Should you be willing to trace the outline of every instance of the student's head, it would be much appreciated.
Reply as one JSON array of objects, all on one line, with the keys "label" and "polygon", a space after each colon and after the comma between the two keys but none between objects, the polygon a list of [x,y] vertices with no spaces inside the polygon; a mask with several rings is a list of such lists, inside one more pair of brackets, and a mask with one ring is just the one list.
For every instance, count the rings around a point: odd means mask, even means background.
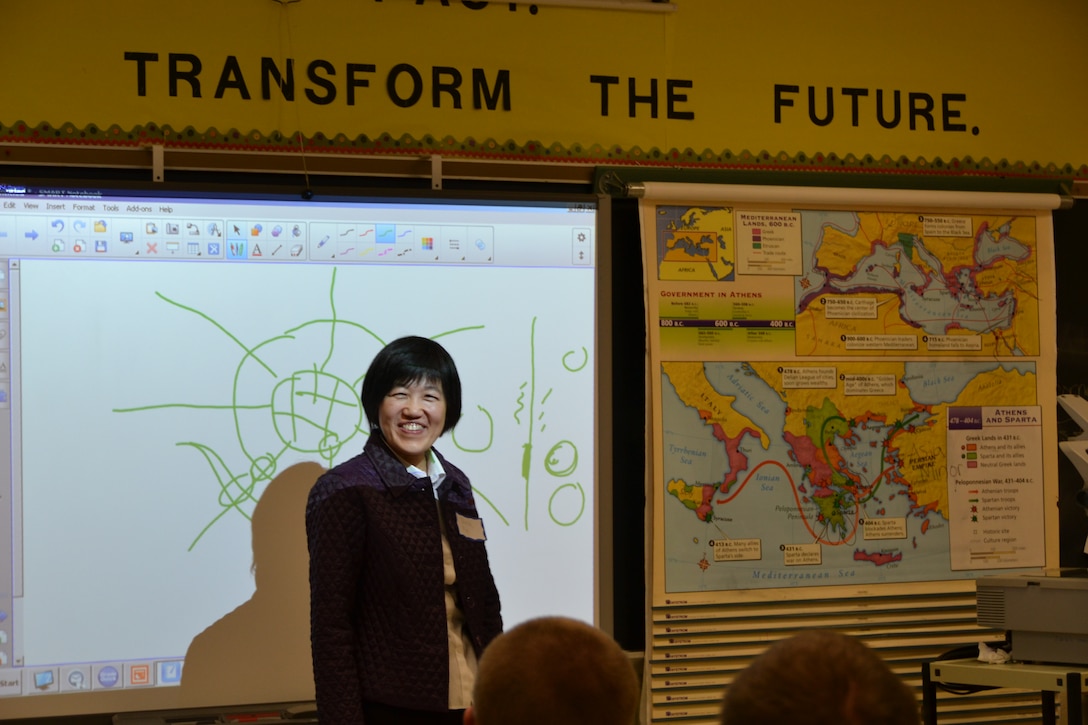
[{"label": "student's head", "polygon": [[860,641],[843,634],[826,630],[809,630],[777,642],[758,657],[732,681],[726,690],[721,719],[722,725],[795,725],[800,722],[809,725],[917,725],[920,721],[918,704],[914,693],[887,665],[879,655]]},{"label": "student's head", "polygon": [[437,438],[456,424],[461,414],[461,384],[455,364],[446,350],[434,340],[416,336],[399,338],[385,346],[372,361],[362,383],[361,402],[371,429],[379,428],[393,452],[407,463],[418,464]]},{"label": "student's head", "polygon": [[481,658],[474,691],[474,705],[465,714],[465,725],[632,725],[636,719],[641,687],[632,663],[616,642],[602,631],[583,622],[563,617],[543,617],[522,623],[493,640]]}]

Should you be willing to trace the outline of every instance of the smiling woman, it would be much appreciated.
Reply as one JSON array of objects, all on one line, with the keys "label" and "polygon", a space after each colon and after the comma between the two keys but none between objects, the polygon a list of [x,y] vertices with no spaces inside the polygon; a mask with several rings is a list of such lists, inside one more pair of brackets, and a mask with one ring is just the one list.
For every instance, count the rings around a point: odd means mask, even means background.
[{"label": "smiling woman", "polygon": [[421,337],[406,337],[389,344],[376,357],[363,381],[361,397],[364,410],[372,427],[380,429],[381,435],[394,454],[407,466],[415,466],[426,472],[428,456],[434,441],[458,422],[461,412],[461,385],[453,359],[439,344]]},{"label": "smiling woman", "polygon": [[441,384],[425,381],[395,387],[383,399],[379,413],[379,425],[383,436],[395,454],[406,464],[427,470],[427,455],[432,445],[442,432],[446,413],[446,407]]},{"label": "smiling woman", "polygon": [[372,430],[363,453],[321,476],[310,493],[306,517],[310,556],[312,650],[318,708],[322,723],[460,723],[471,697],[479,655],[502,628],[499,598],[484,544],[486,537],[467,477],[432,447],[439,436],[458,422],[461,412],[461,384],[453,359],[441,345],[427,338],[411,336],[392,341],[377,354],[363,380],[361,402]]}]

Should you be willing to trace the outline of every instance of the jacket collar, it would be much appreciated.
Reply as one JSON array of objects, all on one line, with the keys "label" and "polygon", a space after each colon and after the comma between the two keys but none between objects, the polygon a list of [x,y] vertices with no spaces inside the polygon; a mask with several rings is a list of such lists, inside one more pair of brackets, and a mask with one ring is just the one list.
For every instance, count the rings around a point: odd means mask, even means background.
[{"label": "jacket collar", "polygon": [[[404,464],[391,450],[381,434],[380,429],[373,429],[363,450],[372,461],[380,478],[392,495],[399,496],[409,490],[425,487],[430,488],[432,484],[430,478],[417,478],[408,472]],[[462,501],[466,494],[471,500],[471,489],[467,480],[461,472],[447,461],[436,449],[432,448],[432,452],[438,458],[446,472],[446,477],[440,489],[444,492],[448,489],[452,498],[456,501]]]}]

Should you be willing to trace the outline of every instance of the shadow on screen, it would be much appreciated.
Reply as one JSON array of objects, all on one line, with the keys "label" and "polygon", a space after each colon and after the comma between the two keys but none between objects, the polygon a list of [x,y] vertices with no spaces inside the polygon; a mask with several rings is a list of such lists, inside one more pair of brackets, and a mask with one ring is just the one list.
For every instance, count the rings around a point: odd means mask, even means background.
[{"label": "shadow on screen", "polygon": [[285,470],[270,482],[254,509],[251,525],[256,589],[252,597],[193,638],[186,655],[181,684],[181,699],[187,707],[313,700],[313,687],[309,633],[309,604],[308,559],[304,521],[307,496],[312,485],[325,470],[316,463],[300,463]]}]

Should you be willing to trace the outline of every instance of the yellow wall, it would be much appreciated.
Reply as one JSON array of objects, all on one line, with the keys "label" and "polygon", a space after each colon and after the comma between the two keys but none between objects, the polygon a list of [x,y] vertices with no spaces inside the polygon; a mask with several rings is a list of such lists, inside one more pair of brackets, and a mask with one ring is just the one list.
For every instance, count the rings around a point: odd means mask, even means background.
[{"label": "yellow wall", "polygon": [[[444,0],[196,0],[179,4],[118,0],[91,5],[6,1],[0,33],[0,142],[140,142],[297,148],[299,132],[312,149],[386,153],[411,148],[536,160],[557,158],[602,164],[634,162],[742,167],[762,154],[786,167],[836,157],[908,159],[911,170],[1008,168],[1055,177],[1088,177],[1088,4],[1081,0],[912,0],[811,2],[778,0],[675,0],[676,12],[654,13]],[[286,100],[275,86],[262,93],[262,57],[285,74],[289,58],[294,61],[294,100]],[[877,94],[883,94],[886,125],[891,125],[894,94],[900,93],[902,117],[889,129],[878,121]],[[460,73],[460,109],[453,93],[432,94],[437,80],[451,85]],[[630,104],[629,84],[646,100],[657,82],[657,101]],[[348,65],[357,64],[355,98],[349,102]],[[412,101],[411,67],[420,74],[419,99]],[[478,108],[474,108],[473,73],[483,81]],[[170,57],[176,58],[175,93],[170,91]],[[835,114],[828,120],[827,89],[831,89]],[[809,114],[809,86],[815,94],[814,121]],[[910,96],[922,112],[911,123]]]}]

